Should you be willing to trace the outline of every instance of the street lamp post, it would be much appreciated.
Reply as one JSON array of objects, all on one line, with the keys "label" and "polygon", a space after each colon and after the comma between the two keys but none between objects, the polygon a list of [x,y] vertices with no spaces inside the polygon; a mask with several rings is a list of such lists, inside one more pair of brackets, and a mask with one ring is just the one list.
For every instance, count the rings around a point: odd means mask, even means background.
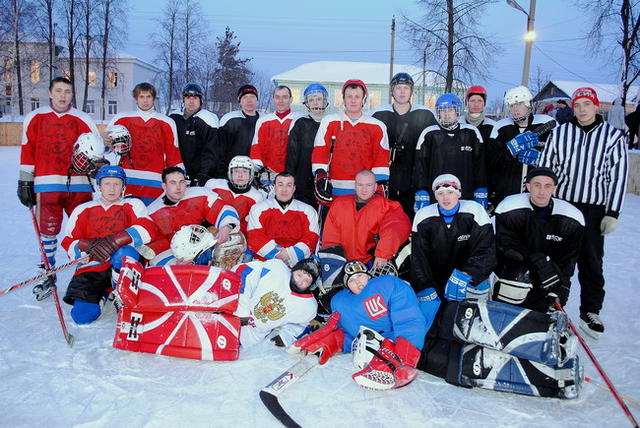
[{"label": "street lamp post", "polygon": [[536,6],[536,0],[530,0],[530,5],[528,14],[515,0],[507,0],[507,4],[512,7],[523,12],[527,17],[527,31],[524,37],[525,39],[525,54],[524,58],[522,78],[521,82],[522,86],[528,86],[531,52],[533,42],[536,36],[534,29],[535,14]]}]

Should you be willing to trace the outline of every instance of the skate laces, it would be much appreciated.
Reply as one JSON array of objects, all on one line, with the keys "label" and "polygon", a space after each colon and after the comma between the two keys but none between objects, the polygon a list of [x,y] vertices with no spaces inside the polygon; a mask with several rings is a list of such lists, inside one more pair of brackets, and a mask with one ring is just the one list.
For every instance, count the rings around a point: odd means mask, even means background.
[{"label": "skate laces", "polygon": [[599,314],[593,313],[594,312],[589,312],[587,313],[586,314],[586,318],[587,318],[589,322],[602,325],[601,318],[600,320]]}]

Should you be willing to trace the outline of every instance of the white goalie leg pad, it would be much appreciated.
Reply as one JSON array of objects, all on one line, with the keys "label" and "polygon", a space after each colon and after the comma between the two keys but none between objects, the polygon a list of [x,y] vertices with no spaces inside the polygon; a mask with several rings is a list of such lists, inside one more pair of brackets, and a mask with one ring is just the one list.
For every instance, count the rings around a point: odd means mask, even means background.
[{"label": "white goalie leg pad", "polygon": [[359,333],[353,341],[351,345],[352,359],[353,364],[356,369],[361,370],[365,368],[374,357],[374,352],[379,350],[382,342],[384,341],[384,337],[377,332],[364,326],[360,326]]},{"label": "white goalie leg pad", "polygon": [[533,286],[531,283],[507,279],[499,279],[496,284],[497,290],[497,299],[500,301],[515,305],[523,303]]}]

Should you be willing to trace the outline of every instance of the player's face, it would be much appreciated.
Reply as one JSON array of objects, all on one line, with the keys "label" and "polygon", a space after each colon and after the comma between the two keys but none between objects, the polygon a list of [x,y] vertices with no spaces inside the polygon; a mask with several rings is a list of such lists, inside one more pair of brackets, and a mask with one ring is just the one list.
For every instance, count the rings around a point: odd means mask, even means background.
[{"label": "player's face", "polygon": [[307,97],[307,102],[306,104],[310,111],[322,111],[325,109],[325,105],[326,103],[323,95],[321,94],[315,93],[317,94],[312,94]]},{"label": "player's face", "polygon": [[394,101],[398,104],[405,104],[409,103],[412,93],[412,89],[410,85],[406,84],[396,84],[392,90],[392,94]]},{"label": "player's face", "polygon": [[237,167],[231,170],[231,175],[232,181],[236,186],[240,187],[244,186],[248,184],[251,178],[251,173],[250,169]]},{"label": "player's face", "polygon": [[275,195],[277,200],[281,202],[287,202],[291,200],[295,191],[295,181],[294,177],[279,176],[275,182]]},{"label": "player's face", "polygon": [[573,107],[574,113],[580,125],[589,125],[595,121],[597,111],[597,107],[590,99],[586,98],[580,98],[574,102]]},{"label": "player's face", "polygon": [[313,279],[309,273],[300,269],[298,269],[294,271],[293,270],[292,275],[293,279],[298,288],[303,291],[308,289],[312,284]]},{"label": "player's face", "polygon": [[540,207],[545,207],[549,205],[551,198],[557,187],[551,177],[543,176],[537,176],[532,178],[529,183],[526,183],[526,187],[530,194],[530,199],[533,204]]},{"label": "player's face", "polygon": [[165,182],[162,183],[162,188],[163,188],[168,199],[174,202],[179,202],[183,197],[185,193],[187,186],[187,182],[184,175],[178,172],[173,173],[169,174],[165,177]]},{"label": "player's face", "polygon": [[143,111],[149,110],[153,107],[155,99],[150,91],[140,91],[136,98],[136,103],[139,109]]},{"label": "player's face", "polygon": [[289,90],[285,88],[276,89],[273,96],[273,101],[277,112],[283,112],[289,109],[292,101],[291,97],[289,93]]},{"label": "player's face", "polygon": [[445,210],[449,210],[455,207],[458,202],[460,198],[456,192],[452,190],[441,190],[436,193],[436,199],[439,205]]},{"label": "player's face", "polygon": [[349,278],[347,285],[350,291],[354,294],[360,294],[367,284],[370,278],[370,276],[366,273],[357,273]]},{"label": "player's face", "polygon": [[197,110],[201,107],[201,104],[200,97],[194,96],[185,96],[183,99],[184,105],[186,110],[190,112],[193,112]]},{"label": "player's face", "polygon": [[347,87],[344,93],[344,103],[345,109],[348,114],[360,114],[363,108],[364,95],[364,91],[360,86],[353,88]]},{"label": "player's face", "polygon": [[365,202],[371,199],[375,192],[376,188],[376,181],[374,176],[367,174],[363,174],[361,175],[357,175],[355,179],[355,183],[356,199],[360,202]]},{"label": "player's face", "polygon": [[105,177],[100,180],[99,191],[100,189],[102,201],[111,204],[119,201],[122,196],[124,188],[124,183],[120,178],[112,177]]},{"label": "player's face", "polygon": [[73,97],[73,93],[72,86],[66,83],[62,82],[56,82],[53,86],[49,91],[49,97],[51,98],[53,107],[58,111],[62,111],[66,110],[69,106]]},{"label": "player's face", "polygon": [[484,110],[485,104],[484,99],[482,96],[478,95],[474,95],[470,96],[467,103],[468,103],[468,109],[469,113],[473,113],[475,114],[480,113]]},{"label": "player's face", "polygon": [[249,94],[242,96],[239,102],[242,110],[247,114],[254,115],[256,111],[258,99],[254,94]]},{"label": "player's face", "polygon": [[512,117],[516,118],[521,117],[527,117],[529,113],[529,109],[524,102],[519,102],[510,106],[509,109]]},{"label": "player's face", "polygon": [[446,109],[438,110],[438,114],[441,122],[448,123],[452,123],[456,121],[457,119],[458,114],[455,108],[447,108]]}]

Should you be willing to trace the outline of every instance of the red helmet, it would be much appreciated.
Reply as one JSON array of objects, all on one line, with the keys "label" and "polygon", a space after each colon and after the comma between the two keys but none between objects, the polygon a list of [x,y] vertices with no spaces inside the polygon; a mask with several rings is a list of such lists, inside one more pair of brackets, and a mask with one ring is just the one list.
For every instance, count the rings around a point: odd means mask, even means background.
[{"label": "red helmet", "polygon": [[486,103],[487,99],[487,93],[486,89],[482,86],[477,85],[475,86],[471,86],[467,91],[465,95],[465,102],[466,100],[467,102],[471,95],[479,95],[483,98],[485,103]]},{"label": "red helmet", "polygon": [[347,87],[351,85],[355,85],[359,86],[363,89],[364,93],[364,97],[366,98],[368,94],[368,90],[367,87],[363,81],[358,79],[349,79],[343,84],[342,91],[343,97]]}]

